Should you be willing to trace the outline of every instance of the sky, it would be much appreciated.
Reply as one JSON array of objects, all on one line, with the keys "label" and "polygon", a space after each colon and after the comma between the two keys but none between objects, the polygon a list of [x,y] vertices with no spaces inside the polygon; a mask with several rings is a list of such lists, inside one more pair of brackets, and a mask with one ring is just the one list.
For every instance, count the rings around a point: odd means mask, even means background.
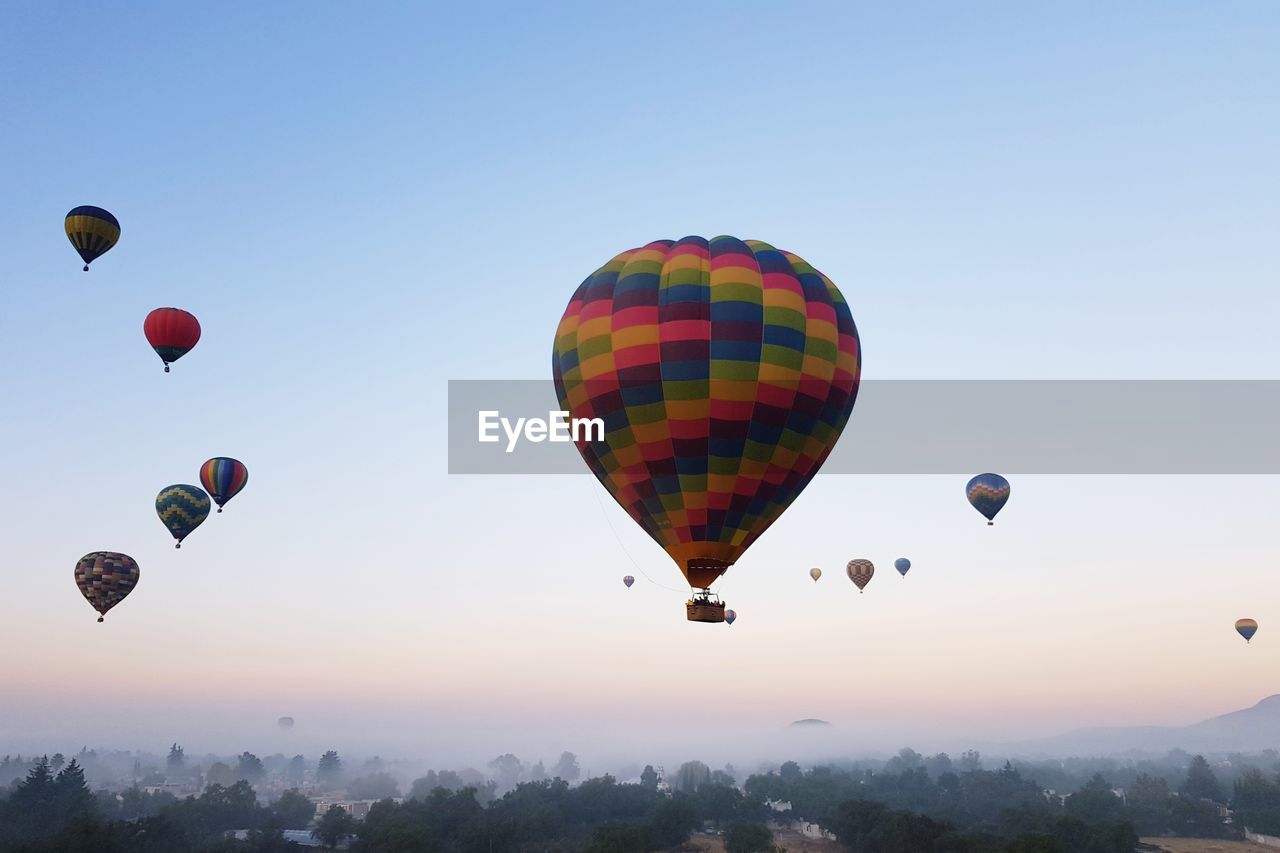
[{"label": "sky", "polygon": [[[995,529],[970,510],[957,477],[820,476],[724,580],[721,590],[740,618],[732,628],[686,623],[680,573],[588,476],[449,476],[444,447],[448,379],[549,379],[553,331],[576,284],[619,251],[660,238],[725,234],[764,240],[807,258],[841,287],[861,332],[864,379],[1278,379],[1280,151],[1280,7],[1268,2],[997,3],[295,4],[12,4],[0,33],[0,400],[0,522],[7,554],[0,618],[0,750],[187,747],[189,751],[325,749],[459,759],[514,750],[530,761],[569,749],[606,756],[626,743],[673,761],[695,748],[715,755],[802,716],[831,720],[833,749],[949,748],[1092,725],[1187,723],[1279,693],[1274,524],[1277,477],[1021,477]],[[217,454],[245,461],[250,485],[175,552],[151,505],[162,485],[196,481],[199,463]],[[127,551],[142,567],[139,588],[99,626],[71,580],[77,558],[98,549]],[[122,222],[121,243],[84,275],[59,220],[80,203],[108,207]],[[146,312],[166,304],[195,312],[205,333],[168,376],[140,333]],[[841,570],[854,555],[873,558],[882,573],[858,596]],[[1262,624],[1248,648],[1230,629],[1245,614]],[[273,723],[282,713],[299,721],[287,744]],[[889,570],[898,555],[914,561],[906,580]]]}]

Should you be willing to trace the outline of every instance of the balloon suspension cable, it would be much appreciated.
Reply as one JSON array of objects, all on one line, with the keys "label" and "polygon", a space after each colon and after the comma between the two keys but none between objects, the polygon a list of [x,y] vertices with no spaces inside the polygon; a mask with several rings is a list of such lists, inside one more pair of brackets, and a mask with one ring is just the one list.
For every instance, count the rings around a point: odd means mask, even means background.
[{"label": "balloon suspension cable", "polygon": [[607,526],[613,535],[623,553],[641,575],[651,584],[667,591],[686,594],[685,590],[672,588],[653,580],[629,552],[610,520],[599,494],[593,489],[596,500]]}]

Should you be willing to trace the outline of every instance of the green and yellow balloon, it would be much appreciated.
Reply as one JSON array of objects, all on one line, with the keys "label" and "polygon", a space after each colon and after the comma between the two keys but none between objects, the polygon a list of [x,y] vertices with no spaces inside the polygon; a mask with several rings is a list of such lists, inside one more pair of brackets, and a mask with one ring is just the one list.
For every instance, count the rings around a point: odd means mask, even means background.
[{"label": "green and yellow balloon", "polygon": [[176,484],[163,488],[156,498],[155,504],[157,514],[162,522],[177,541],[174,548],[180,548],[182,541],[206,519],[211,508],[211,500],[204,490],[196,486],[184,484]]}]

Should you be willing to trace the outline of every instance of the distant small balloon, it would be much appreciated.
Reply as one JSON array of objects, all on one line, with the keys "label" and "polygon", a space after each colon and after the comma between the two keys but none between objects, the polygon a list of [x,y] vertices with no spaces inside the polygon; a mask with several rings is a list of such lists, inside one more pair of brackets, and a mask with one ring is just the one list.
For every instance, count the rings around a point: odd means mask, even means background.
[{"label": "distant small balloon", "polygon": [[819,580],[822,575],[822,570],[816,567],[810,569],[809,574],[812,579],[816,582]]},{"label": "distant small balloon", "polygon": [[287,716],[283,716],[278,719],[277,724],[282,729],[291,729],[294,725],[294,718]]},{"label": "distant small balloon", "polygon": [[911,567],[911,561],[904,557],[896,559],[894,566],[901,576],[905,577]]},{"label": "distant small balloon", "polygon": [[1241,618],[1235,624],[1235,629],[1248,643],[1257,631],[1258,627],[1256,620],[1249,618]]},{"label": "distant small balloon", "polygon": [[847,574],[850,579],[858,588],[860,592],[864,590],[871,580],[874,574],[874,567],[871,561],[864,559],[854,559],[849,562],[847,566]]},{"label": "distant small balloon", "polygon": [[983,473],[973,477],[966,486],[966,495],[972,506],[988,519],[988,526],[993,525],[995,517],[1007,502],[1010,496],[1010,484],[1003,476],[993,473]]},{"label": "distant small balloon", "polygon": [[732,625],[736,619],[736,612],[731,609],[727,609],[725,613],[724,620],[728,625]]},{"label": "distant small balloon", "polygon": [[633,585],[635,581],[634,577],[630,575],[626,575],[623,579],[623,582],[626,587],[629,588]]}]

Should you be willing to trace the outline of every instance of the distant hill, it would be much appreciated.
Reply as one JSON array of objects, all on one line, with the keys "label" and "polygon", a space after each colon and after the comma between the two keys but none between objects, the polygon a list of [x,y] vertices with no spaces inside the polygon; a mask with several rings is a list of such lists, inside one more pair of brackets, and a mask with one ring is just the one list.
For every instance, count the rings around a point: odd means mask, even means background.
[{"label": "distant hill", "polygon": [[1000,749],[1021,754],[1042,754],[1055,756],[1117,754],[1132,752],[1162,753],[1174,748],[1196,752],[1258,751],[1269,748],[1280,748],[1280,695],[1273,695],[1263,699],[1252,707],[1224,714],[1185,727],[1162,727],[1152,726],[1089,728],[1077,730],[1051,738],[1014,744],[1004,744]]},{"label": "distant hill", "polygon": [[813,718],[808,718],[795,721],[790,724],[791,728],[826,727],[832,726],[830,722],[819,719]]}]

